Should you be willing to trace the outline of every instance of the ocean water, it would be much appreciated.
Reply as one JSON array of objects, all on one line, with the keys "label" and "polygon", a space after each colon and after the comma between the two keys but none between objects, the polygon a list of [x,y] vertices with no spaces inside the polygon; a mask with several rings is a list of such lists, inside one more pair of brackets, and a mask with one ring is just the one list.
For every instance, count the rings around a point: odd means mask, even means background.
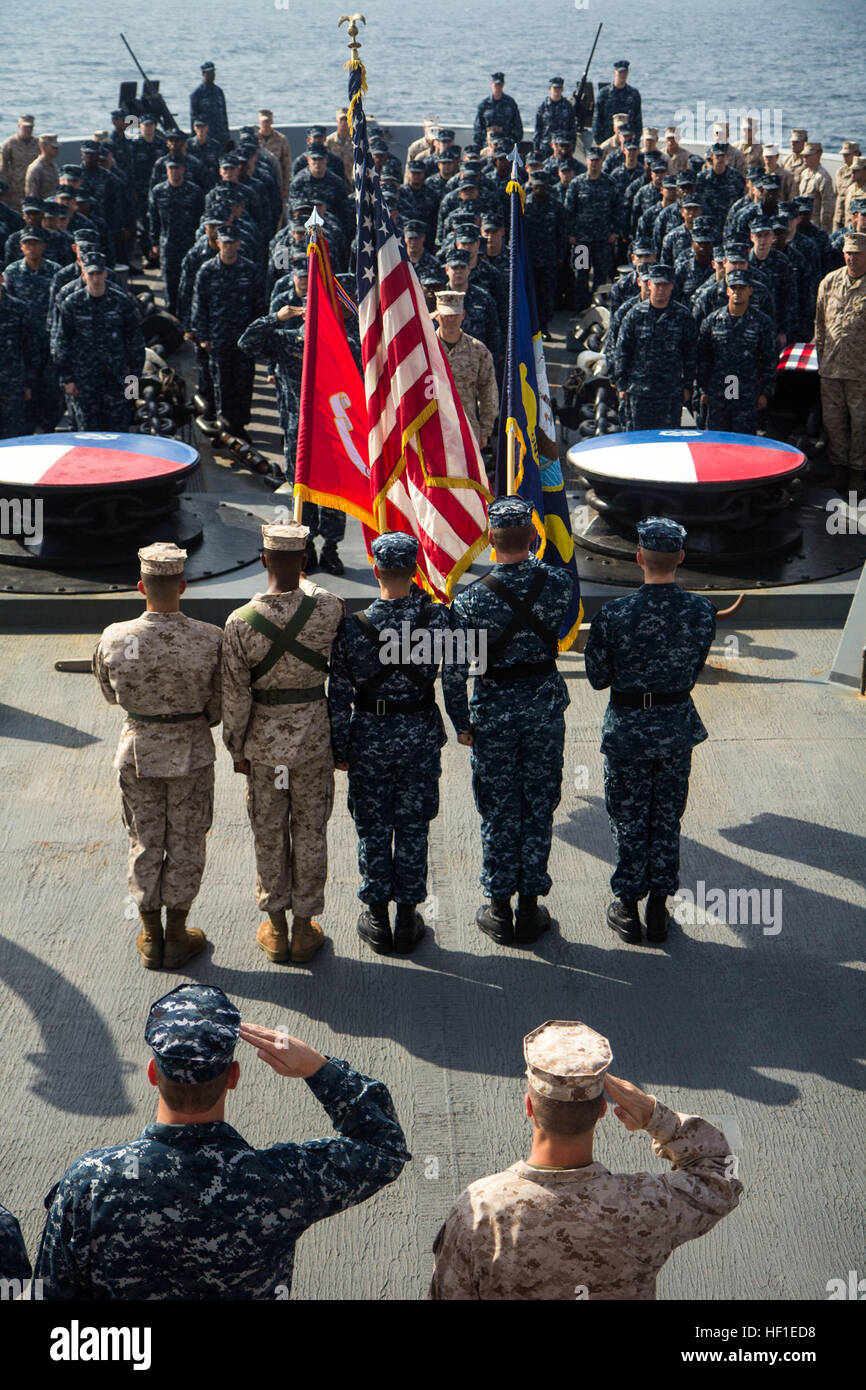
[{"label": "ocean water", "polygon": [[[683,138],[705,139],[706,127],[722,111],[759,110],[772,133],[787,144],[791,125],[804,125],[835,154],[843,138],[866,138],[866,106],[862,85],[863,0],[741,0],[691,6],[677,0],[549,0],[531,5],[492,0],[367,0],[361,48],[369,79],[368,111],[383,122],[418,121],[427,111],[461,123],[471,120],[477,103],[488,91],[489,71],[502,67],[528,129],[552,71],[561,70],[569,89],[578,81],[599,22],[603,27],[590,78],[609,80],[614,59],[631,61],[631,80],[641,90],[645,122],[662,127],[676,118],[692,125]],[[188,93],[200,81],[200,62],[214,61],[233,125],[253,120],[260,105],[273,107],[277,123],[329,118],[346,97],[346,31],[336,25],[344,7],[306,0],[149,0],[146,6],[89,7],[76,0],[42,0],[35,24],[8,0],[0,62],[0,135],[13,134],[18,113],[32,110],[39,128],[57,130],[62,139],[108,125],[120,81],[138,77],[119,36],[123,30],[149,76],[158,80],[171,109],[188,124]]]}]

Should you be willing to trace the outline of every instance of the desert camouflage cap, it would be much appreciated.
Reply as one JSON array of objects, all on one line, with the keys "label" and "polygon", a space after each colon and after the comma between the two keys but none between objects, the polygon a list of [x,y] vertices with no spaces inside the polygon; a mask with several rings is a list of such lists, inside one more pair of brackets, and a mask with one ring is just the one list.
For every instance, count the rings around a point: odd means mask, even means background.
[{"label": "desert camouflage cap", "polygon": [[669,553],[676,553],[682,549],[687,533],[684,527],[669,518],[657,517],[648,517],[637,524],[638,540],[642,549]]},{"label": "desert camouflage cap", "polygon": [[527,1065],[526,1075],[531,1088],[543,1097],[563,1101],[581,1101],[594,1099],[603,1093],[605,1075],[612,1061],[612,1052],[608,1040],[584,1023],[577,1021],[550,1020],[535,1029],[524,1038],[524,1055]]},{"label": "desert camouflage cap", "polygon": [[231,1062],[239,1034],[240,1013],[220,988],[196,984],[180,985],[152,1004],[148,1016],[144,1037],[153,1052],[157,1067],[165,1077],[183,1083],[202,1083],[220,1074]]},{"label": "desert camouflage cap", "polygon": [[447,290],[436,293],[436,312],[440,315],[457,315],[463,312],[465,295],[461,292]]},{"label": "desert camouflage cap", "polygon": [[850,140],[843,140],[840,151],[842,155],[851,153],[857,155],[861,154],[861,148],[859,142]]},{"label": "desert camouflage cap", "polygon": [[182,574],[187,556],[187,551],[170,542],[157,542],[138,550],[138,557],[142,575],[163,575]]},{"label": "desert camouflage cap", "polygon": [[488,509],[488,524],[490,528],[503,529],[525,526],[532,522],[532,509],[530,503],[520,496],[512,495],[497,498],[491,503]]},{"label": "desert camouflage cap", "polygon": [[866,234],[858,232],[847,232],[844,238],[843,245],[843,252],[848,253],[858,253],[866,250]]},{"label": "desert camouflage cap", "polygon": [[263,546],[265,550],[276,551],[301,551],[305,549],[310,535],[309,527],[294,521],[282,523],[266,523],[262,525]]},{"label": "desert camouflage cap", "polygon": [[790,138],[793,141],[804,141],[808,140],[808,131],[804,128],[792,128]]},{"label": "desert camouflage cap", "polygon": [[417,560],[418,542],[414,536],[401,532],[386,532],[375,538],[371,544],[371,550],[374,561],[381,569],[405,569],[415,566]]}]

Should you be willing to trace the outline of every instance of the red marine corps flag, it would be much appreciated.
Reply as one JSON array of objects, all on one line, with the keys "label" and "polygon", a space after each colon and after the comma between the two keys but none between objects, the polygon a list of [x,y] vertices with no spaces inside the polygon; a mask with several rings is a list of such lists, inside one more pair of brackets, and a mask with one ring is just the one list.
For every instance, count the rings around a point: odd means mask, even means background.
[{"label": "red marine corps flag", "polygon": [[308,248],[309,266],[299,424],[294,490],[295,498],[341,510],[355,516],[375,533],[376,527],[371,507],[369,466],[367,455],[367,413],[362,379],[348,344],[340,309],[341,293],[331,270],[326,240],[315,232]]},{"label": "red marine corps flag", "polygon": [[357,289],[367,414],[372,509],[378,531],[403,530],[419,539],[419,577],[437,598],[448,600],[458,579],[487,544],[486,502],[491,499],[477,442],[466,419],[451,373],[432,323],[419,282],[382,197],[380,183],[369,151],[361,93],[365,86],[364,70],[355,50],[349,65],[349,116],[354,142],[354,182],[357,205]]}]

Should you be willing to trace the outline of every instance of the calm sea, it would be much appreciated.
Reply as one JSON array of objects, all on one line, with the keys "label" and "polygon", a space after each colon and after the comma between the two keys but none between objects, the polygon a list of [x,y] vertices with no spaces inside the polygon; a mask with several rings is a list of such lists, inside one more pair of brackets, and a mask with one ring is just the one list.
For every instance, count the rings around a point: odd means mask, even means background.
[{"label": "calm sea", "polygon": [[[366,0],[362,55],[368,67],[368,110],[382,122],[418,121],[426,111],[465,123],[488,88],[489,71],[501,67],[529,128],[552,71],[560,70],[570,88],[580,75],[599,21],[604,25],[590,77],[609,79],[614,59],[630,59],[632,80],[641,90],[645,122],[663,126],[675,118],[696,123],[695,139],[705,138],[700,126],[720,110],[758,109],[786,145],[791,125],[804,125],[835,154],[842,138],[866,138],[866,106],[862,86],[863,0],[703,0],[696,6],[676,0],[547,0],[538,3],[499,3],[495,0]],[[171,108],[188,123],[188,93],[200,79],[199,63],[211,59],[226,95],[231,125],[254,119],[258,106],[272,106],[278,123],[328,117],[345,98],[346,32],[336,26],[343,7],[310,0],[152,0],[145,4],[95,8],[75,0],[41,0],[34,23],[20,9],[7,17],[0,61],[0,135],[12,133],[21,110],[34,111],[38,129],[57,129],[63,139],[106,126],[120,81],[138,76],[118,35],[123,30],[149,76],[158,80]]]}]

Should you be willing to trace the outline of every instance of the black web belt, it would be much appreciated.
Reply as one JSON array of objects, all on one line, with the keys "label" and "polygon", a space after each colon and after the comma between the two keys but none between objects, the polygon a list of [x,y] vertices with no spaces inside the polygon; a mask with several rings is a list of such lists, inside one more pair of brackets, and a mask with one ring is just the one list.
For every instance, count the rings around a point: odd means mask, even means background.
[{"label": "black web belt", "polygon": [[690,689],[675,691],[663,692],[639,691],[622,691],[612,690],[610,696],[610,704],[618,708],[645,709],[682,703],[689,698]]},{"label": "black web belt", "polygon": [[427,696],[417,700],[407,700],[398,698],[355,695],[354,706],[356,710],[380,716],[384,716],[408,713],[417,713],[435,707],[435,699],[432,686]]},{"label": "black web belt", "polygon": [[136,721],[166,724],[173,724],[192,721],[204,716],[204,711],[180,713],[146,714],[126,711],[126,717]]},{"label": "black web belt", "polygon": [[517,680],[534,678],[541,680],[557,672],[557,664],[555,658],[534,662],[527,661],[515,663],[497,668],[490,668],[486,670],[480,679],[494,683],[509,683]]}]

